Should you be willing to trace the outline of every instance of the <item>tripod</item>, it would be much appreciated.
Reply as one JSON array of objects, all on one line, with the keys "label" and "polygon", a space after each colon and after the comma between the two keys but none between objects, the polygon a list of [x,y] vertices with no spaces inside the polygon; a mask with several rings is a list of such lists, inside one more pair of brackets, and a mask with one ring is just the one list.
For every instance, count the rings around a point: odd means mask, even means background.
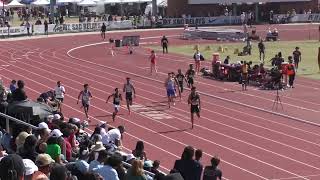
[{"label": "tripod", "polygon": [[282,108],[283,111],[283,107],[280,97],[279,92],[279,88],[277,88],[276,95],[276,97],[273,103],[272,111],[275,107],[276,111],[278,109],[278,105],[280,104]]}]

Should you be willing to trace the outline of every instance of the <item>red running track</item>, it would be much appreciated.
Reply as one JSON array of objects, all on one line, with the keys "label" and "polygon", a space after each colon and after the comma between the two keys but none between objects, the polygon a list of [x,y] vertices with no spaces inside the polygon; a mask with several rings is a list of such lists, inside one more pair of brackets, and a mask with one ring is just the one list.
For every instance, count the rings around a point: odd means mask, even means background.
[{"label": "red running track", "polygon": [[[10,65],[1,69],[1,75],[7,85],[13,79],[22,79],[26,81],[28,96],[34,99],[41,93],[54,87],[57,80],[61,80],[67,91],[64,108],[64,113],[68,117],[77,117],[84,118],[83,112],[76,104],[76,98],[84,83],[89,83],[94,97],[90,111],[93,126],[99,120],[107,121],[114,126],[124,124],[127,130],[124,142],[127,151],[134,149],[137,140],[142,140],[146,143],[145,148],[150,159],[160,159],[162,166],[162,170],[167,171],[172,168],[175,159],[179,158],[184,146],[191,145],[204,151],[203,163],[208,164],[211,156],[217,154],[222,158],[221,167],[224,173],[225,179],[320,179],[319,127],[299,122],[283,117],[217,99],[210,96],[202,95],[202,118],[196,121],[195,129],[190,131],[189,108],[186,102],[187,91],[183,95],[183,100],[168,110],[165,101],[165,91],[163,87],[163,82],[167,72],[175,71],[179,68],[186,69],[190,59],[175,55],[159,55],[158,64],[160,73],[156,76],[150,77],[146,76],[148,72],[147,49],[137,48],[132,56],[128,55],[121,50],[117,50],[115,58],[110,56],[106,44],[88,46],[73,50],[68,56],[67,52],[72,48],[94,43],[101,42],[97,35],[69,37],[44,39],[28,41],[5,42],[1,43],[0,65]],[[296,88],[287,93],[282,95],[285,110],[279,113],[288,114],[306,120],[316,122],[320,103],[318,98],[320,85],[319,81],[298,78]],[[231,83],[224,83],[197,77],[196,82],[199,91],[216,96],[228,98],[240,102],[271,110],[274,92],[252,90],[251,87],[248,92],[240,92],[238,85]],[[105,104],[105,100],[115,87],[121,88],[127,75],[132,77],[138,93],[134,104],[142,106],[146,109],[137,109],[129,116],[125,108],[121,109],[121,114],[113,124],[110,115],[113,109],[111,104]],[[141,33],[141,37],[152,37],[162,35],[158,30]],[[158,41],[159,37],[142,40],[142,42],[151,42]],[[165,34],[175,35],[177,31],[169,31]],[[159,116],[150,115],[150,111],[157,112]],[[174,38],[169,40],[174,43]]]}]

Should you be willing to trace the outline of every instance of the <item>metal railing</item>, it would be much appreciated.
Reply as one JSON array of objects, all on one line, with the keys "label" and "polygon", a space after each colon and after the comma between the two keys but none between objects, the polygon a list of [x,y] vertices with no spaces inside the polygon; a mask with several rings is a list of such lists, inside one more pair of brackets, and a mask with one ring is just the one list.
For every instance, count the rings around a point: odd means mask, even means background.
[{"label": "metal railing", "polygon": [[[39,128],[33,125],[18,119],[8,115],[0,112],[0,116],[6,119],[6,131],[9,132],[9,129],[10,121],[13,121],[19,124],[20,124],[33,128],[31,129],[35,129]],[[155,175],[154,173],[148,171],[144,171],[145,173],[146,174],[147,174],[152,177],[156,176]],[[122,162],[125,166],[130,168],[132,165],[124,161]]]}]

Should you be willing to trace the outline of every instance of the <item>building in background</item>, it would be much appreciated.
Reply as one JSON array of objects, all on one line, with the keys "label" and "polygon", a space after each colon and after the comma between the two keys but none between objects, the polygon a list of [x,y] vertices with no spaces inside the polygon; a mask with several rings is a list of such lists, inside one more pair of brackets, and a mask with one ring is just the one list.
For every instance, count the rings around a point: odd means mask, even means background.
[{"label": "building in background", "polygon": [[312,12],[319,12],[319,4],[320,0],[252,0],[248,3],[249,0],[168,0],[167,14],[171,17],[180,17],[183,15],[191,15],[192,17],[209,16],[214,16],[225,15],[226,11],[233,15],[239,15],[243,12],[247,12],[249,11],[253,12],[261,19],[268,16],[268,15],[271,10],[276,14],[285,14],[289,11],[295,9],[296,13],[303,13],[304,11],[308,12],[310,8]]}]

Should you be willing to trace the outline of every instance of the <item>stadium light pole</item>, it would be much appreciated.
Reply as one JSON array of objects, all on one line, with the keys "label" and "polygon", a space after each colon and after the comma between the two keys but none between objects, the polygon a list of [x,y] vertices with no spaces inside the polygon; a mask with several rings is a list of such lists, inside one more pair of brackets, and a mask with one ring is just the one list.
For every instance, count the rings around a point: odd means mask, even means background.
[{"label": "stadium light pole", "polygon": [[158,8],[157,5],[157,0],[152,0],[152,15],[155,16],[157,15]]}]

